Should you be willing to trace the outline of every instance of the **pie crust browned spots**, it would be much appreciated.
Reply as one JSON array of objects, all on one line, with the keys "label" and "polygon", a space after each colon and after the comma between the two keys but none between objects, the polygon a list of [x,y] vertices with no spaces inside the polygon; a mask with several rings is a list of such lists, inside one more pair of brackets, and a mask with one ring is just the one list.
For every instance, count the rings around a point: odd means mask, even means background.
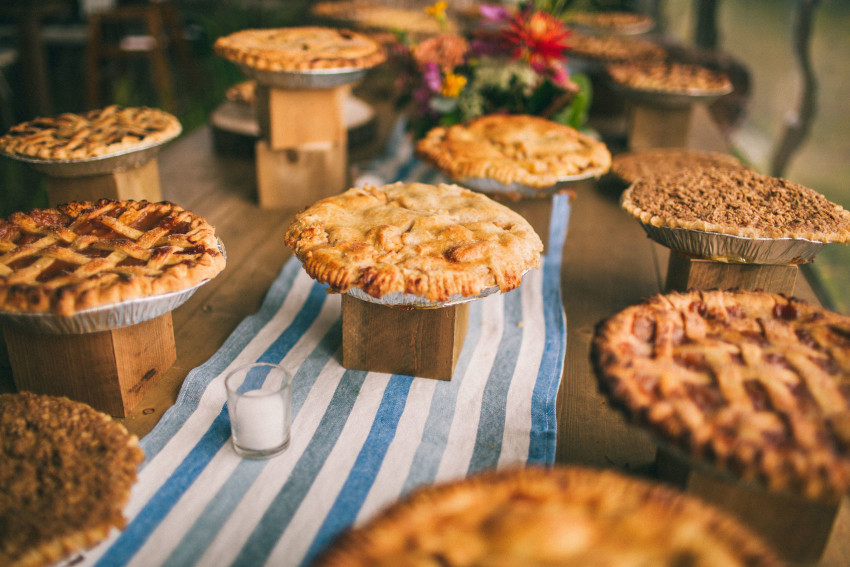
[{"label": "pie crust browned spots", "polygon": [[781,565],[778,559],[760,539],[730,516],[695,499],[662,486],[615,473],[576,467],[558,467],[550,469],[532,468],[488,472],[462,480],[422,488],[381,512],[378,516],[340,536],[317,561],[320,567],[448,566],[617,566],[634,565],[712,567],[719,565],[761,567]]},{"label": "pie crust browned spots", "polygon": [[225,260],[213,227],[201,217],[168,202],[124,201],[101,200],[97,202],[74,202],[47,209],[13,213],[9,218],[0,220],[0,310],[10,312],[49,312],[67,317],[81,310],[131,299],[186,289],[215,276],[224,268]]},{"label": "pie crust browned spots", "polygon": [[820,242],[850,242],[850,213],[814,190],[786,180],[763,175],[746,168],[708,168],[693,170],[682,170],[663,176],[640,179],[622,194],[621,207],[643,223],[658,227],[677,228],[718,233],[751,238],[788,238],[805,239]]},{"label": "pie crust browned spots", "polygon": [[706,95],[715,94],[725,94],[732,91],[732,83],[725,73],[707,68],[700,65],[670,61],[633,61],[625,63],[612,64],[607,67],[607,72],[615,83],[635,90],[682,94]]},{"label": "pie crust browned spots", "polygon": [[285,242],[302,262],[307,273],[320,282],[330,284],[330,291],[344,293],[356,287],[375,299],[397,291],[433,302],[445,302],[454,296],[471,297],[497,286],[503,293],[516,288],[525,272],[538,266],[543,243],[528,222],[518,214],[483,195],[454,185],[432,185],[400,182],[394,184],[351,189],[339,195],[321,200],[296,216],[285,235]]},{"label": "pie crust browned spots", "polygon": [[678,148],[656,148],[634,151],[614,156],[611,167],[611,172],[627,184],[631,184],[644,177],[659,176],[667,175],[682,170],[691,170],[707,168],[737,168],[744,167],[738,159],[731,155],[718,152],[703,151]]},{"label": "pie crust browned spots", "polygon": [[142,107],[126,108],[114,105],[82,114],[66,113],[51,117],[39,118],[13,126],[0,140],[0,151],[11,155],[42,160],[79,160],[103,157],[147,147],[176,137],[181,131],[180,122],[172,115],[159,109]]},{"label": "pie crust browned spots", "polygon": [[543,118],[525,115],[487,115],[453,126],[432,128],[417,144],[417,155],[458,182],[473,178],[489,178],[505,184],[515,183],[534,188],[548,188],[569,177],[590,174],[597,177],[607,172],[611,163],[611,156],[605,144],[564,125]]},{"label": "pie crust browned spots", "polygon": [[711,462],[738,475],[741,479],[759,481],[772,490],[789,492],[813,499],[838,500],[850,490],[850,318],[793,298],[761,292],[739,291],[693,291],[654,296],[611,317],[597,328],[592,344],[592,356],[600,379],[614,401],[623,406],[630,417],[697,459]]},{"label": "pie crust browned spots", "polygon": [[570,48],[568,54],[597,61],[608,62],[618,62],[648,60],[661,60],[667,56],[667,51],[661,46],[651,41],[624,36],[610,35],[599,35],[587,34],[573,29],[568,40]]},{"label": "pie crust browned spots", "polygon": [[255,29],[242,30],[217,39],[214,48],[217,54],[238,63],[263,71],[305,71],[329,69],[349,70],[373,67],[387,59],[382,45],[365,34],[349,30],[318,27],[295,27],[289,28]]},{"label": "pie crust browned spots", "polygon": [[111,528],[123,528],[125,523],[122,513],[136,479],[136,467],[145,459],[135,436],[130,435],[122,425],[88,406],[65,398],[22,392],[18,394],[0,394],[0,534],[0,564],[11,567],[33,567],[52,563],[75,551],[87,548],[106,538]]}]

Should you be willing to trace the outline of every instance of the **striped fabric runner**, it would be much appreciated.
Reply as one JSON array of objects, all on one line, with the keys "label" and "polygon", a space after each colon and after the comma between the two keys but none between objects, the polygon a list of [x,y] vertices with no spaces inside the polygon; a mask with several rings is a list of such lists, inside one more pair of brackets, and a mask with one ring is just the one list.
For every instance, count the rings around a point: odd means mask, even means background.
[{"label": "striped fabric runner", "polygon": [[[141,443],[147,457],[125,512],[129,524],[74,564],[111,566],[308,564],[342,530],[366,519],[416,486],[462,477],[483,469],[530,463],[553,463],[556,438],[555,400],[563,368],[566,336],[560,292],[560,260],[569,211],[567,197],[555,198],[548,252],[541,268],[527,274],[518,290],[471,302],[467,337],[451,382],[345,369],[341,365],[340,299],[309,278],[295,259],[288,261],[271,287],[259,312],[245,319],[212,358],[189,374],[175,404]],[[284,454],[269,460],[240,460],[231,448],[223,376],[228,369],[254,360],[280,363],[294,373],[292,442]],[[361,181],[437,180],[429,169],[411,157],[409,143],[398,137],[394,153],[361,174]]]}]

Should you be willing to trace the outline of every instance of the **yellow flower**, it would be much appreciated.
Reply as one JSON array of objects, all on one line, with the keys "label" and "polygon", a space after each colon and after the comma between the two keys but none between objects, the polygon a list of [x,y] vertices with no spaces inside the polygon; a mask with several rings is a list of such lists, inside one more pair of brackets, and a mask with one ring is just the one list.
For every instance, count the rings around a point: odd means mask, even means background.
[{"label": "yellow flower", "polygon": [[445,20],[446,16],[446,11],[448,6],[448,2],[444,0],[440,0],[434,4],[425,8],[425,13],[435,18],[439,21]]},{"label": "yellow flower", "polygon": [[445,78],[441,91],[441,95],[448,98],[457,98],[467,83],[467,79],[465,76],[452,73],[448,73]]}]

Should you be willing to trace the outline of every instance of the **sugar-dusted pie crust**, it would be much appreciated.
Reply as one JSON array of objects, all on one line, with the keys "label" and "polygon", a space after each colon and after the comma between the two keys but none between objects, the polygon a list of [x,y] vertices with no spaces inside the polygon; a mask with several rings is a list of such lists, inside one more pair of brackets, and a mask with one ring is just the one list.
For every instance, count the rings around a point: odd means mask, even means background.
[{"label": "sugar-dusted pie crust", "polygon": [[39,118],[13,126],[0,140],[0,151],[11,155],[42,160],[80,160],[103,157],[142,148],[174,138],[181,133],[181,125],[173,115],[159,109],[142,107],[126,108],[113,105],[82,114],[66,113],[55,116]]},{"label": "sugar-dusted pie crust", "polygon": [[737,168],[744,167],[738,159],[731,155],[719,152],[703,151],[680,148],[652,148],[654,149],[638,150],[614,156],[611,167],[611,172],[627,184],[631,184],[644,177],[667,175],[683,170],[690,170],[708,168]]},{"label": "sugar-dusted pie crust", "polygon": [[106,538],[112,527],[123,528],[125,521],[121,513],[136,479],[136,469],[145,457],[135,438],[120,423],[86,405],[63,398],[22,392],[18,394],[0,394],[0,527],[0,564],[9,567],[34,567],[52,563],[71,553],[91,546]]},{"label": "sugar-dusted pie crust", "polygon": [[731,92],[733,87],[731,81],[727,75],[720,71],[715,71],[701,65],[664,60],[666,61],[634,61],[608,65],[607,72],[616,84],[622,85],[632,89],[644,91],[655,91],[663,93],[690,94],[699,95],[724,94]]},{"label": "sugar-dusted pie crust", "polygon": [[224,268],[225,261],[212,226],[200,217],[169,202],[123,201],[102,200],[97,202],[74,202],[51,209],[37,209],[26,213],[18,212],[0,221],[0,310],[10,312],[48,312],[68,316],[80,310],[130,299],[186,289],[215,276]]},{"label": "sugar-dusted pie crust", "polygon": [[386,59],[385,51],[381,44],[364,34],[350,30],[319,27],[295,27],[289,28],[255,29],[242,30],[217,39],[213,48],[217,54],[238,63],[263,71],[305,71],[329,69],[357,69],[373,67]]},{"label": "sugar-dusted pie crust", "polygon": [[746,168],[705,168],[692,170],[682,170],[660,177],[640,179],[624,192],[621,199],[621,207],[643,223],[655,226],[712,232],[751,238],[794,238],[825,242],[850,242],[850,213],[814,190],[786,180],[763,175]]},{"label": "sugar-dusted pie crust", "polygon": [[737,291],[693,291],[654,296],[611,317],[597,328],[592,344],[592,355],[600,380],[612,397],[633,419],[694,456],[735,472],[743,479],[760,481],[773,490],[787,491],[811,498],[839,499],[850,490],[850,318],[793,298],[761,292]]},{"label": "sugar-dusted pie crust", "polygon": [[486,289],[497,286],[503,292],[517,288],[525,271],[538,267],[542,243],[528,222],[518,214],[483,195],[454,185],[404,184],[400,183],[351,189],[339,195],[321,200],[296,216],[285,235],[285,242],[302,262],[308,274],[322,283],[329,283],[331,291],[344,293],[355,287],[376,298],[398,291],[434,302],[443,302],[454,296],[476,296]]},{"label": "sugar-dusted pie crust", "polygon": [[661,46],[650,41],[626,36],[608,35],[592,35],[573,30],[568,39],[570,49],[568,54],[593,60],[605,62],[615,62],[649,60],[661,60],[667,56],[667,51]]},{"label": "sugar-dusted pie crust", "polygon": [[763,567],[781,565],[775,554],[754,534],[730,516],[706,504],[664,486],[624,476],[619,473],[578,467],[532,468],[488,472],[462,480],[422,488],[383,511],[370,521],[343,534],[318,558],[318,567],[469,565],[563,566],[686,565],[693,567],[736,566]]},{"label": "sugar-dusted pie crust", "polygon": [[525,115],[487,115],[453,126],[432,128],[417,144],[417,155],[459,182],[472,178],[488,178],[507,184],[516,183],[535,188],[551,187],[563,179],[588,173],[598,177],[608,171],[611,163],[611,155],[604,144],[570,127],[543,118]]}]

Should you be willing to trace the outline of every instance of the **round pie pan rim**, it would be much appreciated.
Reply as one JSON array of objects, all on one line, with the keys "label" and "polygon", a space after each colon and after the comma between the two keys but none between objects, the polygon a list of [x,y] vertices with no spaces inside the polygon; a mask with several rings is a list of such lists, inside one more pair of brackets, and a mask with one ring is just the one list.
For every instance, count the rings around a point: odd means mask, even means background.
[{"label": "round pie pan rim", "polygon": [[558,183],[545,187],[535,187],[517,182],[506,184],[491,178],[483,177],[455,177],[452,181],[469,189],[488,194],[506,195],[517,194],[531,197],[543,195],[553,195],[571,188],[574,183],[600,177],[606,173],[607,169],[602,166],[589,169],[582,173],[559,177]]},{"label": "round pie pan rim", "polygon": [[356,82],[363,78],[371,67],[349,67],[314,69],[296,70],[269,70],[261,69],[244,64],[237,64],[245,76],[255,80],[262,85],[287,89],[316,89],[331,88]]},{"label": "round pie pan rim", "polygon": [[730,83],[725,89],[693,89],[689,91],[671,91],[659,89],[639,88],[623,84],[609,77],[609,82],[614,89],[619,91],[628,99],[650,105],[673,107],[687,107],[696,102],[708,103],[733,92],[734,86]]}]

